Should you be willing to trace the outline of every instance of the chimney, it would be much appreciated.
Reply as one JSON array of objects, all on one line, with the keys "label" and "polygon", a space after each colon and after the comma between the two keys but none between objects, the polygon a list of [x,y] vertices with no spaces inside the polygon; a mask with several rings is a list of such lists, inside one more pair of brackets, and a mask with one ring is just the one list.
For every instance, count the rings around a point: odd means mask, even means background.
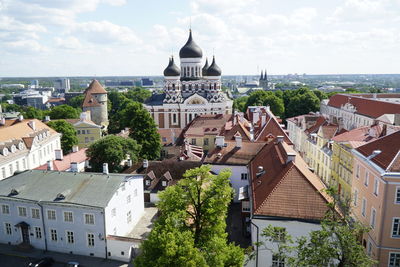
[{"label": "chimney", "polygon": [[19,115],[18,117],[18,121],[20,121],[20,122],[24,120],[24,119],[23,115]]},{"label": "chimney", "polygon": [[146,159],[144,159],[143,162],[143,168],[148,168],[149,164],[148,160]]},{"label": "chimney", "polygon": [[49,122],[50,120],[50,116],[45,116],[44,121],[45,122]]},{"label": "chimney", "polygon": [[277,136],[277,141],[278,143],[282,143],[284,138],[284,136]]},{"label": "chimney", "polygon": [[79,147],[76,145],[75,144],[72,148],[72,152],[74,153],[79,151]]},{"label": "chimney", "polygon": [[236,111],[234,112],[233,121],[233,125],[236,125],[237,123],[237,116],[238,116]]},{"label": "chimney", "polygon": [[47,160],[47,169],[48,171],[52,171],[53,169],[53,163],[50,159],[48,162]]},{"label": "chimney", "polygon": [[295,160],[296,154],[293,152],[288,152],[287,155],[286,164]]},{"label": "chimney", "polygon": [[103,163],[103,174],[109,175],[107,174],[109,174],[108,163]]},{"label": "chimney", "polygon": [[241,148],[242,146],[242,137],[240,136],[235,136],[236,146],[237,148]]},{"label": "chimney", "polygon": [[57,149],[53,151],[55,151],[55,159],[58,160],[63,160],[63,151],[61,149]]},{"label": "chimney", "polygon": [[215,145],[219,147],[223,147],[225,142],[224,136],[216,136],[216,138]]},{"label": "chimney", "polygon": [[396,113],[398,114],[394,114],[394,125],[398,125],[396,126],[400,125],[400,113]]},{"label": "chimney", "polygon": [[73,172],[79,172],[78,167],[78,163],[76,162],[71,162],[70,167],[70,171]]},{"label": "chimney", "polygon": [[250,125],[250,141],[254,141],[254,128],[252,122]]},{"label": "chimney", "polygon": [[217,156],[218,159],[222,158],[222,153],[218,153]]},{"label": "chimney", "polygon": [[266,107],[267,112],[271,112],[270,107],[268,104]]},{"label": "chimney", "polygon": [[28,123],[28,124],[32,129],[33,130],[35,131],[36,129],[35,121],[34,120],[30,120]]},{"label": "chimney", "polygon": [[258,111],[255,110],[253,113],[253,119],[252,123],[254,124],[258,122],[259,120],[260,115]]},{"label": "chimney", "polygon": [[262,114],[261,117],[261,127],[265,127],[264,126],[266,123],[266,114]]}]

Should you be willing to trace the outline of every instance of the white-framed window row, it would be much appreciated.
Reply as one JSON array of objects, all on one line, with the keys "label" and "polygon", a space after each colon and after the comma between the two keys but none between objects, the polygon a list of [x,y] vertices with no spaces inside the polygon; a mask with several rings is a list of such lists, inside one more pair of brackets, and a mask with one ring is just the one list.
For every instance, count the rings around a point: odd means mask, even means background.
[{"label": "white-framed window row", "polygon": [[395,192],[394,203],[396,204],[400,204],[400,186],[397,186]]},{"label": "white-framed window row", "polygon": [[27,211],[26,207],[20,207],[19,205],[18,210],[18,215],[21,217],[27,217]]},{"label": "white-framed window row", "polygon": [[389,262],[388,266],[391,267],[396,267],[400,266],[400,252],[390,252],[389,255]]},{"label": "white-framed window row", "polygon": [[392,226],[391,237],[394,238],[400,238],[400,217],[394,217],[393,219]]},{"label": "white-framed window row", "polygon": [[94,214],[89,213],[85,213],[84,216],[84,220],[85,224],[90,225],[94,225],[95,223]]},{"label": "white-framed window row", "polygon": [[63,214],[64,218],[64,222],[68,222],[73,223],[73,212],[69,211],[64,211]]},{"label": "white-framed window row", "polygon": [[48,209],[47,212],[47,219],[50,220],[56,220],[56,211],[54,210]]},{"label": "white-framed window row", "polygon": [[36,219],[40,219],[40,210],[37,208],[31,208],[31,214],[32,218]]},{"label": "white-framed window row", "polygon": [[2,214],[5,215],[9,215],[10,213],[10,208],[8,204],[2,204]]}]

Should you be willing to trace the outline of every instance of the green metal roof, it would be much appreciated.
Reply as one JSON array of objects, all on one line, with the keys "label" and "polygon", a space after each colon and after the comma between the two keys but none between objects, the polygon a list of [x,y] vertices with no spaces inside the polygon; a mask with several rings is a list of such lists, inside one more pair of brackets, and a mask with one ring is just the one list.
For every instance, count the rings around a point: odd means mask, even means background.
[{"label": "green metal roof", "polygon": [[[34,170],[30,170],[13,176],[0,181],[0,197],[6,197],[18,199],[23,199],[35,201],[62,203],[67,203],[100,207],[106,207],[109,201],[128,175],[120,174],[111,174],[107,175],[100,173],[81,173]],[[12,190],[16,190],[15,194],[10,194]],[[141,177],[139,174],[134,177]]]}]

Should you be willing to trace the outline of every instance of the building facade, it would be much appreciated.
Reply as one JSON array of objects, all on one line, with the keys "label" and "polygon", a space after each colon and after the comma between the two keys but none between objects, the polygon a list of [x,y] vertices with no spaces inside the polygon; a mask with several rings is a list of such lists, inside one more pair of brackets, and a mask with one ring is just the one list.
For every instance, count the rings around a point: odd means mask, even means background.
[{"label": "building facade", "polygon": [[152,115],[156,124],[160,128],[183,128],[191,122],[196,116],[206,114],[231,114],[233,102],[222,92],[221,83],[221,70],[217,64],[214,56],[210,66],[207,58],[203,66],[202,60],[203,54],[201,49],[194,41],[190,30],[188,41],[181,49],[179,54],[180,58],[180,68],[176,65],[173,57],[170,58],[168,66],[164,71],[164,89],[162,94],[153,94],[151,98],[145,103],[145,107]]},{"label": "building facade", "polygon": [[85,96],[82,108],[84,112],[90,111],[91,120],[98,125],[102,126],[105,129],[108,125],[108,108],[107,104],[108,100],[107,96],[107,92],[97,80],[93,80],[90,84],[88,88],[84,91]]}]

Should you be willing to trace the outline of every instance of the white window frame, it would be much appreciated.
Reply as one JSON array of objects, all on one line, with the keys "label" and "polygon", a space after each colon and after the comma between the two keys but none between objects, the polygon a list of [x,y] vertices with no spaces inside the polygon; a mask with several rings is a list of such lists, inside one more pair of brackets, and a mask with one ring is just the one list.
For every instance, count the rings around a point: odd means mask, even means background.
[{"label": "white window frame", "polygon": [[[5,215],[10,215],[10,206],[7,204],[2,204],[2,214]],[[7,212],[6,213],[3,211],[7,210]]]},{"label": "white window frame", "polygon": [[[58,236],[57,229],[50,229],[49,233],[50,237],[50,241],[54,242],[58,242]],[[54,234],[55,239],[53,239],[53,232]]]},{"label": "white window frame", "polygon": [[127,222],[128,224],[131,223],[132,219],[132,215],[131,211],[128,211],[127,214]]},{"label": "white window frame", "polygon": [[145,185],[148,186],[151,184],[150,180],[145,179],[147,180],[145,180]]},{"label": "white window frame", "polygon": [[[74,222],[73,213],[72,211],[63,211],[63,218],[64,222],[72,223]],[[68,219],[68,220],[66,220],[67,218],[66,214],[68,214]],[[69,215],[71,217],[69,218]],[[70,221],[69,219],[70,219],[71,219]]]},{"label": "white window frame", "polygon": [[272,257],[272,262],[271,266],[274,267],[284,267],[286,265],[285,262],[285,258],[283,258],[283,263],[281,259],[275,259],[274,261],[274,256],[277,256],[273,254]]},{"label": "white window frame", "polygon": [[[56,221],[57,221],[57,219],[56,210],[48,209],[46,211],[47,216],[47,220]],[[53,216],[50,217],[52,218],[50,218],[49,214],[50,216],[50,212],[53,214],[54,211],[54,219]]]},{"label": "white window frame", "polygon": [[162,181],[162,186],[165,187],[167,186],[167,181]]},{"label": "white window frame", "polygon": [[[394,204],[400,204],[400,186],[397,186],[395,190]],[[399,197],[398,201],[397,202],[397,197]]]},{"label": "white window frame", "polygon": [[116,216],[116,208],[113,208],[111,211],[111,216],[114,217]]},{"label": "white window frame", "polygon": [[[399,239],[400,237],[400,217],[393,217],[392,221],[391,234],[391,238],[394,238]],[[393,234],[395,222],[395,220],[398,220],[398,230],[397,228],[398,235],[396,235],[394,236]]]},{"label": "white window frame", "polygon": [[376,196],[378,196],[379,192],[379,180],[376,176],[374,179],[374,185],[373,192],[374,190],[373,194]]},{"label": "white window frame", "polygon": [[[19,206],[17,207],[18,211],[18,216],[21,217],[28,217],[27,210],[27,208],[22,206]],[[21,211],[20,213],[21,210],[25,210],[25,215],[21,215]]]},{"label": "white window frame", "polygon": [[[37,208],[31,208],[31,217],[34,219],[40,219],[40,210]],[[36,215],[38,216],[35,216]]]},{"label": "white window frame", "polygon": [[389,257],[388,260],[388,266],[391,267],[397,267],[394,265],[390,265],[391,256],[394,255],[394,257],[400,258],[400,252],[390,252],[388,256]]},{"label": "white window frame", "polygon": [[[95,225],[95,215],[92,213],[84,213],[84,223],[87,225]],[[90,218],[91,215],[93,219],[93,223],[88,223],[88,221],[86,219],[87,214]]]},{"label": "white window frame", "polygon": [[[75,244],[75,239],[74,232],[70,230],[66,230],[65,233],[65,238],[66,236],[65,240],[67,244]],[[72,235],[69,235],[70,234]],[[71,241],[73,242],[70,242]]]},{"label": "white window frame", "polygon": [[35,238],[38,239],[42,239],[42,231],[41,227],[35,226],[34,228],[35,234]]},{"label": "white window frame", "polygon": [[366,217],[367,203],[366,197],[365,199],[363,196],[362,201],[361,213],[363,217]]},{"label": "white window frame", "polygon": [[4,231],[5,235],[12,235],[12,227],[11,223],[9,223],[5,222],[4,225]]},{"label": "white window frame", "polygon": [[364,184],[367,188],[369,184],[369,176],[370,176],[368,171],[365,172]]},{"label": "white window frame", "polygon": [[356,208],[358,204],[358,198],[359,190],[356,188],[355,187],[354,194],[353,204]]},{"label": "white window frame", "polygon": [[241,173],[241,180],[248,180],[248,174],[246,173]]},{"label": "white window frame", "polygon": [[131,195],[128,195],[126,199],[126,203],[128,204],[131,203]]},{"label": "white window frame", "polygon": [[376,209],[372,207],[371,208],[371,212],[370,225],[372,229],[375,229],[376,225],[376,217],[377,219]]},{"label": "white window frame", "polygon": [[87,232],[86,237],[87,246],[93,248],[91,247],[95,247],[95,234],[93,233],[88,233]]}]

